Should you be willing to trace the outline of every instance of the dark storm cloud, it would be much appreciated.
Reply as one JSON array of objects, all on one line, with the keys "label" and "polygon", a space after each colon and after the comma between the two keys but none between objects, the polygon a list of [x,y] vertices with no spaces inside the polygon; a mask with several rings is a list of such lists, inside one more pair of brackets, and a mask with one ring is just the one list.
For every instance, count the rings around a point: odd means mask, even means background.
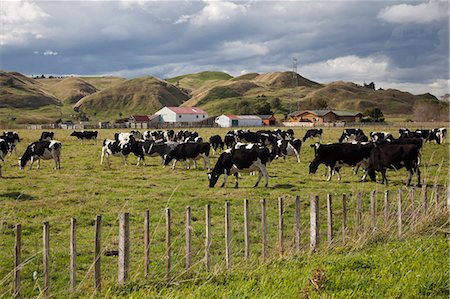
[{"label": "dark storm cloud", "polygon": [[25,2],[11,2],[3,6],[1,13],[3,25],[0,40],[2,45],[1,68],[31,74],[49,73],[56,74],[112,74],[130,77],[153,75],[163,78],[203,70],[222,70],[238,76],[241,72],[259,72],[291,70],[293,56],[299,59],[299,73],[317,81],[326,82],[338,80],[353,81],[376,81],[386,86],[410,88],[414,92],[432,91],[440,95],[448,91],[448,21],[448,2],[366,2],[250,1],[229,2],[225,1],[79,1]]}]

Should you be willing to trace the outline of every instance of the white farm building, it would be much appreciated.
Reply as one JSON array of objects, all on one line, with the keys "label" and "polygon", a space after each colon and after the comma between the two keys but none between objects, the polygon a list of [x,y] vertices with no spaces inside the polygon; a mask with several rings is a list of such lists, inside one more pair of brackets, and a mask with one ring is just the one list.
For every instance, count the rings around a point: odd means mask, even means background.
[{"label": "white farm building", "polygon": [[262,120],[259,116],[253,115],[239,115],[227,114],[223,114],[217,117],[216,116],[215,123],[216,123],[221,127],[255,127],[262,126]]},{"label": "white farm building", "polygon": [[159,115],[162,122],[174,123],[185,122],[189,123],[202,121],[208,118],[207,112],[195,107],[164,107],[155,113],[155,115]]}]

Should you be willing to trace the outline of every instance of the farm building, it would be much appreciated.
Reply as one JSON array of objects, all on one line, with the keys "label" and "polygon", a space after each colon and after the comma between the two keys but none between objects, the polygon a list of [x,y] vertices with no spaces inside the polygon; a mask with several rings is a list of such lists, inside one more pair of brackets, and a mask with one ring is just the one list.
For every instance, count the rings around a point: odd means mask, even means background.
[{"label": "farm building", "polygon": [[158,115],[131,115],[129,119],[129,123],[131,128],[139,128],[146,129],[150,127],[155,126],[160,120],[160,116]]},{"label": "farm building", "polygon": [[262,120],[263,125],[266,126],[272,126],[276,125],[276,117],[275,119],[274,115],[259,115],[259,116]]},{"label": "farm building", "polygon": [[185,122],[189,123],[202,121],[208,118],[207,112],[195,107],[164,107],[155,113],[155,115],[159,115],[162,122],[174,123]]},{"label": "farm building", "polygon": [[251,127],[262,126],[262,121],[261,117],[254,115],[239,115],[227,114],[223,114],[217,117],[216,116],[215,122],[221,127]]},{"label": "farm building", "polygon": [[321,123],[344,122],[360,122],[363,116],[363,114],[359,112],[350,111],[328,110],[311,110],[307,111],[297,111],[289,114],[289,122],[298,122]]}]

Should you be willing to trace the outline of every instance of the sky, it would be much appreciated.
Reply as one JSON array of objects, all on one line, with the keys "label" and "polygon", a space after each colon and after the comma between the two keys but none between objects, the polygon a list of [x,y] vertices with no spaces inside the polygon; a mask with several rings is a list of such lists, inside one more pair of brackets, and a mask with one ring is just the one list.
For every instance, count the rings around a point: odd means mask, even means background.
[{"label": "sky", "polygon": [[132,78],[150,75],[162,78],[203,71],[223,71],[235,76],[251,72],[264,73],[276,71],[288,71],[293,69],[293,58],[297,59],[297,72],[306,78],[322,83],[337,81],[348,81],[360,84],[374,81],[377,88],[395,88],[417,94],[429,92],[439,97],[449,92],[449,1],[265,1],[261,0],[235,1],[16,1],[0,0],[0,69],[31,75],[110,75]]}]

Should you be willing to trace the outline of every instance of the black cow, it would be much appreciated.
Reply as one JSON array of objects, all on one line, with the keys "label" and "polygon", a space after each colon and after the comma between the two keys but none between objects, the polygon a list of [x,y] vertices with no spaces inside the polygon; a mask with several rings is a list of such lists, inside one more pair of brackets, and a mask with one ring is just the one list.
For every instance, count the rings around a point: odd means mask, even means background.
[{"label": "black cow", "polygon": [[2,173],[1,168],[2,168],[2,164],[4,164],[4,160],[8,152],[8,145],[6,141],[4,139],[0,138],[0,162],[1,160],[0,167],[0,178],[2,177]]},{"label": "black cow", "polygon": [[221,187],[224,187],[227,181],[228,176],[234,174],[235,178],[235,188],[238,188],[238,172],[247,172],[258,171],[258,179],[254,187],[257,187],[263,175],[265,179],[265,187],[268,187],[268,175],[266,165],[270,158],[269,150],[265,147],[261,148],[254,146],[250,149],[244,147],[229,149],[221,154],[213,170],[208,173],[209,187],[213,188],[222,174],[224,175],[224,181]]},{"label": "black cow", "polygon": [[79,131],[75,131],[69,136],[73,136],[75,137],[82,142],[84,141],[82,140],[94,140],[96,143],[96,140],[98,136],[98,131],[85,131],[77,132]]},{"label": "black cow", "polygon": [[[210,143],[180,143],[171,151],[166,155],[164,161],[164,165],[167,166],[174,159],[174,162],[171,169],[174,169],[177,161],[183,161],[187,170],[190,168],[192,161],[194,162],[194,166],[196,169],[196,160],[200,158],[204,158],[204,168],[210,169],[209,153],[210,153]],[[189,159],[189,167],[186,162]]]},{"label": "black cow", "polygon": [[[358,136],[365,136],[367,138],[362,130],[358,128],[357,129],[351,128],[347,129],[344,129],[344,130],[340,138],[339,139],[339,143],[346,142],[350,140],[350,138],[353,138],[355,141]],[[365,141],[360,140],[362,139],[361,137],[358,139],[360,139],[359,141],[363,142],[367,142],[367,140]]]},{"label": "black cow", "polygon": [[[163,165],[165,156],[177,146],[179,144],[176,142],[155,142],[151,140],[146,140],[142,141],[138,141],[139,148],[142,150],[142,154],[139,159],[138,162],[138,166],[140,162],[140,160],[144,160],[144,156],[148,156],[153,157],[160,156],[161,158],[161,162]],[[142,162],[145,164],[145,161]]]},{"label": "black cow", "polygon": [[27,162],[31,160],[30,169],[32,169],[33,162],[37,160],[39,170],[40,166],[40,160],[48,160],[53,159],[55,163],[55,169],[60,169],[60,158],[62,145],[60,141],[53,140],[49,141],[40,141],[31,143],[27,148],[25,152],[19,160],[19,168],[22,169],[26,166]]},{"label": "black cow", "polygon": [[224,138],[224,142],[227,147],[228,148],[232,148],[236,142],[237,142],[236,137],[233,133],[227,133]]},{"label": "black cow", "polygon": [[222,139],[219,135],[214,135],[209,138],[209,142],[212,148],[214,156],[218,149],[224,150],[224,143]]},{"label": "black cow", "polygon": [[394,169],[396,170],[405,167],[409,173],[407,184],[408,187],[410,185],[413,174],[416,173],[417,177],[417,185],[420,186],[420,148],[413,144],[384,144],[382,145],[378,145],[371,151],[368,167],[368,173],[371,181],[376,181],[376,171],[381,172],[382,176],[382,184],[388,184],[386,176],[386,169]]},{"label": "black cow", "polygon": [[297,162],[300,163],[300,151],[302,143],[303,142],[299,139],[296,139],[292,140],[278,140],[275,147],[273,149],[275,157],[276,159],[280,156],[284,157],[289,156],[294,156],[297,158]]},{"label": "black cow", "polygon": [[419,129],[415,130],[415,133],[420,135],[419,136],[423,138],[427,141],[429,139],[430,135],[430,133],[431,131],[427,129]]},{"label": "black cow", "polygon": [[3,132],[3,136],[0,136],[1,139],[5,140],[8,150],[8,151],[10,154],[14,151],[15,154],[17,154],[16,149],[17,143],[21,142],[20,141],[20,138],[17,132],[7,131],[5,132]]},{"label": "black cow", "polygon": [[236,136],[238,142],[247,143],[261,143],[261,141],[260,134],[256,133],[257,132],[243,131],[238,131]]},{"label": "black cow", "polygon": [[[366,169],[370,153],[374,146],[372,143],[365,144],[337,143],[333,144],[323,144],[315,145],[316,151],[315,159],[309,164],[309,173],[315,173],[320,164],[325,164],[326,167],[330,168],[330,172],[327,181],[330,181],[335,171],[340,182],[341,178],[339,171],[342,166],[347,166],[356,167],[360,166]],[[362,179],[363,181],[368,173],[365,172]]]},{"label": "black cow", "polygon": [[319,142],[323,141],[322,140],[323,129],[309,129],[305,134],[305,135],[302,140],[303,140],[304,143],[308,138],[319,138]]},{"label": "black cow", "polygon": [[39,141],[48,141],[52,140],[54,136],[54,132],[49,132],[45,131],[41,133],[41,137],[40,137]]}]

